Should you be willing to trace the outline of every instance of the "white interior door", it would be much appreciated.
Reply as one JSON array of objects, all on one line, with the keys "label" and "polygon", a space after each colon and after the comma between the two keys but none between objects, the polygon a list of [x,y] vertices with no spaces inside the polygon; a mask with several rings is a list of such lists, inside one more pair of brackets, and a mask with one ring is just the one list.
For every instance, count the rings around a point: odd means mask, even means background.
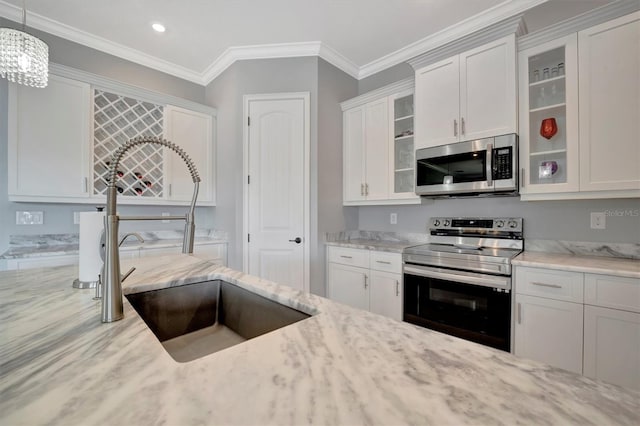
[{"label": "white interior door", "polygon": [[245,272],[302,290],[306,290],[306,271],[308,239],[306,198],[308,189],[308,143],[309,139],[308,98],[303,95],[282,95],[244,98],[248,121],[247,156],[248,166],[246,208],[246,220],[247,234],[245,256]]}]

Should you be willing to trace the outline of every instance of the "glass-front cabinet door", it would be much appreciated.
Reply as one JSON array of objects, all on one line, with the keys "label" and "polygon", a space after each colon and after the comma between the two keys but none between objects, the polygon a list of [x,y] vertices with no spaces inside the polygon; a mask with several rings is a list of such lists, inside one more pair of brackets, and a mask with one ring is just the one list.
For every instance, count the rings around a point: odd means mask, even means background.
[{"label": "glass-front cabinet door", "polygon": [[577,36],[573,34],[520,52],[519,62],[520,72],[520,164],[521,170],[520,191],[523,195],[558,192],[570,192],[579,190],[578,147],[578,91],[577,68]]},{"label": "glass-front cabinet door", "polygon": [[393,124],[391,127],[393,133],[390,146],[390,158],[393,158],[392,163],[390,181],[394,183],[390,190],[390,198],[418,198],[415,194],[415,174],[414,137],[414,98],[413,91],[402,92],[390,97],[390,101],[393,113]]}]

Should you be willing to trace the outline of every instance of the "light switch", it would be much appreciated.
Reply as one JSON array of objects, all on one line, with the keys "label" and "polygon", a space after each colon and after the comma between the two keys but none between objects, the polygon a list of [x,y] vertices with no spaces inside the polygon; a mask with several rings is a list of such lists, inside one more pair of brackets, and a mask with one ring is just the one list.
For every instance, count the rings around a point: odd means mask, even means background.
[{"label": "light switch", "polygon": [[391,213],[390,216],[390,224],[397,224],[397,213]]},{"label": "light switch", "polygon": [[79,225],[80,221],[80,218],[79,213],[81,212],[73,212],[73,222],[75,225]]},{"label": "light switch", "polygon": [[44,213],[41,211],[16,211],[16,225],[43,225],[43,219]]}]

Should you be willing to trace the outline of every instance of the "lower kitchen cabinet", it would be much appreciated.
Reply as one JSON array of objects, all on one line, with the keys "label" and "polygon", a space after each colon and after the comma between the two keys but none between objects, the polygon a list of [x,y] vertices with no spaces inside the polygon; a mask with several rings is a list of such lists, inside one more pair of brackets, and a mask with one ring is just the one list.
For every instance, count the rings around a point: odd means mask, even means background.
[{"label": "lower kitchen cabinet", "polygon": [[640,314],[637,313],[586,305],[584,312],[584,375],[590,377],[621,385],[629,388],[640,389]]},{"label": "lower kitchen cabinet", "polygon": [[516,298],[515,351],[516,355],[544,362],[548,364],[578,373],[582,373],[583,304],[555,300],[532,296],[517,294]]},{"label": "lower kitchen cabinet", "polygon": [[401,321],[402,317],[402,273],[401,254],[330,246],[327,250],[328,297],[332,300],[358,308],[366,310]]},{"label": "lower kitchen cabinet", "polygon": [[640,389],[640,279],[606,275],[516,266],[515,271],[515,283],[514,354],[629,388]]}]

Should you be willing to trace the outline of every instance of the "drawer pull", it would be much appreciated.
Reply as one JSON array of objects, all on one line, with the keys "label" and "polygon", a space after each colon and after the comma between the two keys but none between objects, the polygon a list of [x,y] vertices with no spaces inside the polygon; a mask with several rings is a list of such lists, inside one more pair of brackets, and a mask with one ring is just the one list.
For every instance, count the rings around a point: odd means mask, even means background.
[{"label": "drawer pull", "polygon": [[553,288],[562,288],[562,286],[560,285],[553,284],[549,284],[538,282],[531,282],[532,285],[540,286],[544,287]]},{"label": "drawer pull", "polygon": [[521,303],[517,303],[517,320],[518,324],[521,324],[522,320],[521,313],[522,310]]},{"label": "drawer pull", "polygon": [[375,262],[383,264],[391,265],[391,262],[387,261],[384,261],[378,260]]},{"label": "drawer pull", "polygon": [[364,278],[364,289],[366,290],[368,287],[368,277],[365,273]]},{"label": "drawer pull", "polygon": [[350,259],[352,259],[352,256],[340,255],[341,258]]},{"label": "drawer pull", "polygon": [[399,294],[399,282],[400,281],[396,280],[396,295],[398,298]]}]

